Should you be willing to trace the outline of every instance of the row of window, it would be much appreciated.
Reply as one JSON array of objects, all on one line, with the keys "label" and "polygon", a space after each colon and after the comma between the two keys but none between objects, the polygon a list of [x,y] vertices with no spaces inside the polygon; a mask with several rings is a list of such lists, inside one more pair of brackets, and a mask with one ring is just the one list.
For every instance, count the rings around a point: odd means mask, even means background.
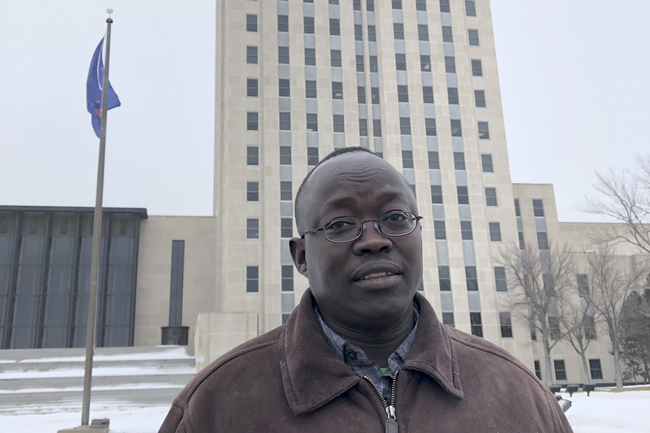
[{"label": "row of window", "polygon": [[[589,365],[590,375],[592,380],[599,380],[603,379],[600,359],[589,359]],[[560,381],[564,381],[568,380],[567,377],[565,364],[564,360],[554,360],[553,364],[555,375],[555,380]],[[534,363],[535,373],[538,378],[542,381],[542,377],[540,361],[535,360]]]},{"label": "row of window", "polygon": [[[247,165],[252,166],[259,166],[259,150],[258,146],[247,146]],[[280,146],[280,165],[291,165],[292,161],[291,146]],[[307,147],[307,166],[314,166],[318,164],[319,158],[319,151],[317,147]]]},{"label": "row of window", "polygon": [[[465,3],[466,16],[471,17],[476,17],[476,8],[475,1],[466,0]],[[439,6],[440,12],[446,13],[450,13],[450,0],[439,0]],[[427,0],[415,0],[416,11],[427,11],[426,4]],[[402,0],[391,0],[392,5],[392,9],[401,10],[402,8]],[[366,11],[371,12],[375,11],[374,4],[374,0],[366,0]],[[360,11],[362,2],[361,0],[353,0],[353,10]],[[339,5],[339,0],[328,0],[330,5]],[[303,3],[314,3],[314,0],[303,0]],[[283,2],[288,0],[279,0]]]},{"label": "row of window", "polygon": [[[259,293],[259,266],[246,266],[246,293]],[[281,265],[281,290],[284,292],[290,292],[294,291],[294,280],[293,276],[294,265]]]}]

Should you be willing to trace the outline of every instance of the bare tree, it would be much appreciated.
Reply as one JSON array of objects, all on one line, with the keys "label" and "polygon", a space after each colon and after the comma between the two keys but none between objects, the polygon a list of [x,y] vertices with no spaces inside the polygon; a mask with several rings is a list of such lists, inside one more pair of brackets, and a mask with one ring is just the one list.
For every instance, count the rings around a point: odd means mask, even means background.
[{"label": "bare tree", "polygon": [[650,155],[645,156],[636,156],[635,167],[617,171],[612,169],[606,174],[596,173],[597,181],[594,185],[595,189],[601,194],[601,198],[588,198],[583,210],[590,213],[602,216],[606,219],[625,224],[625,230],[609,233],[608,240],[624,241],[637,246],[647,253],[650,253]]},{"label": "bare tree", "polygon": [[567,246],[557,247],[553,243],[548,243],[548,249],[539,250],[537,245],[526,243],[523,250],[514,242],[503,249],[497,261],[505,267],[510,290],[503,300],[514,318],[530,326],[532,336],[533,332],[539,342],[541,336],[545,356],[544,365],[546,385],[550,387],[553,382],[553,374],[551,366],[551,351],[558,342],[565,338],[566,330],[561,327],[573,286],[574,274],[570,256],[571,252]]},{"label": "bare tree", "polygon": [[586,253],[589,274],[590,286],[589,303],[593,306],[607,326],[614,359],[616,387],[622,387],[622,376],[620,354],[623,332],[622,310],[627,298],[632,291],[641,287],[647,274],[646,262],[637,256],[627,256],[617,255],[614,247],[609,243],[602,243],[593,251]]},{"label": "bare tree", "polygon": [[581,357],[585,379],[585,383],[591,383],[591,378],[590,371],[588,366],[586,352],[591,342],[595,336],[595,322],[593,312],[593,307],[589,305],[587,301],[582,298],[581,306],[569,303],[566,308],[562,324],[566,330],[565,339]]}]

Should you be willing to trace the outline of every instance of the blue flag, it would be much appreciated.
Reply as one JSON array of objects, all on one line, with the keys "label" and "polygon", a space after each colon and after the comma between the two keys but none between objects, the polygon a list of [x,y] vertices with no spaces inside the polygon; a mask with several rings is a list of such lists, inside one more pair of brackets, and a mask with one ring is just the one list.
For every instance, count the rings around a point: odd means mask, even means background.
[{"label": "blue flag", "polygon": [[[92,58],[87,81],[87,107],[88,111],[91,115],[93,128],[98,138],[100,137],[101,116],[102,88],[104,72],[103,55],[103,45],[104,39],[102,38]],[[111,109],[121,105],[118,97],[109,82],[107,109]]]}]

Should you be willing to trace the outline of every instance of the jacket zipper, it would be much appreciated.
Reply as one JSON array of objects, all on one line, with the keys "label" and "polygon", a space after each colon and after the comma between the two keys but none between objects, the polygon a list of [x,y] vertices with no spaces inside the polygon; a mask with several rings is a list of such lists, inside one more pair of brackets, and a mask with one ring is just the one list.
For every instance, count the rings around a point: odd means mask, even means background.
[{"label": "jacket zipper", "polygon": [[363,379],[367,380],[372,386],[376,394],[379,398],[385,410],[387,415],[387,419],[385,431],[387,433],[398,433],[398,425],[396,417],[395,405],[396,391],[396,387],[399,370],[394,373],[394,375],[391,393],[390,405],[383,396],[374,382],[367,376],[363,376]]}]

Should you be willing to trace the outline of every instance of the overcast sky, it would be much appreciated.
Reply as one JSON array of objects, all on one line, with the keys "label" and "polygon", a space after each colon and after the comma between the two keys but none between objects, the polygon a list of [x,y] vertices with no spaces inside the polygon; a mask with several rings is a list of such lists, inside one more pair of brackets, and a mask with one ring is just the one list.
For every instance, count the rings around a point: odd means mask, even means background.
[{"label": "overcast sky", "polygon": [[[212,215],[215,1],[129,0],[2,1],[3,23],[0,27],[0,205],[94,206],[98,146],[85,105],[85,85],[91,57],[105,30],[106,8],[115,9],[109,78],[123,105],[109,112],[104,206],[146,208],[153,215]],[[648,135],[650,88],[647,84],[650,68],[650,1],[646,0],[492,0],[492,12],[511,170],[513,182],[554,184],[560,221],[591,221],[595,218],[577,210],[585,195],[593,193],[594,172],[631,164],[636,154],[650,153]]]}]

